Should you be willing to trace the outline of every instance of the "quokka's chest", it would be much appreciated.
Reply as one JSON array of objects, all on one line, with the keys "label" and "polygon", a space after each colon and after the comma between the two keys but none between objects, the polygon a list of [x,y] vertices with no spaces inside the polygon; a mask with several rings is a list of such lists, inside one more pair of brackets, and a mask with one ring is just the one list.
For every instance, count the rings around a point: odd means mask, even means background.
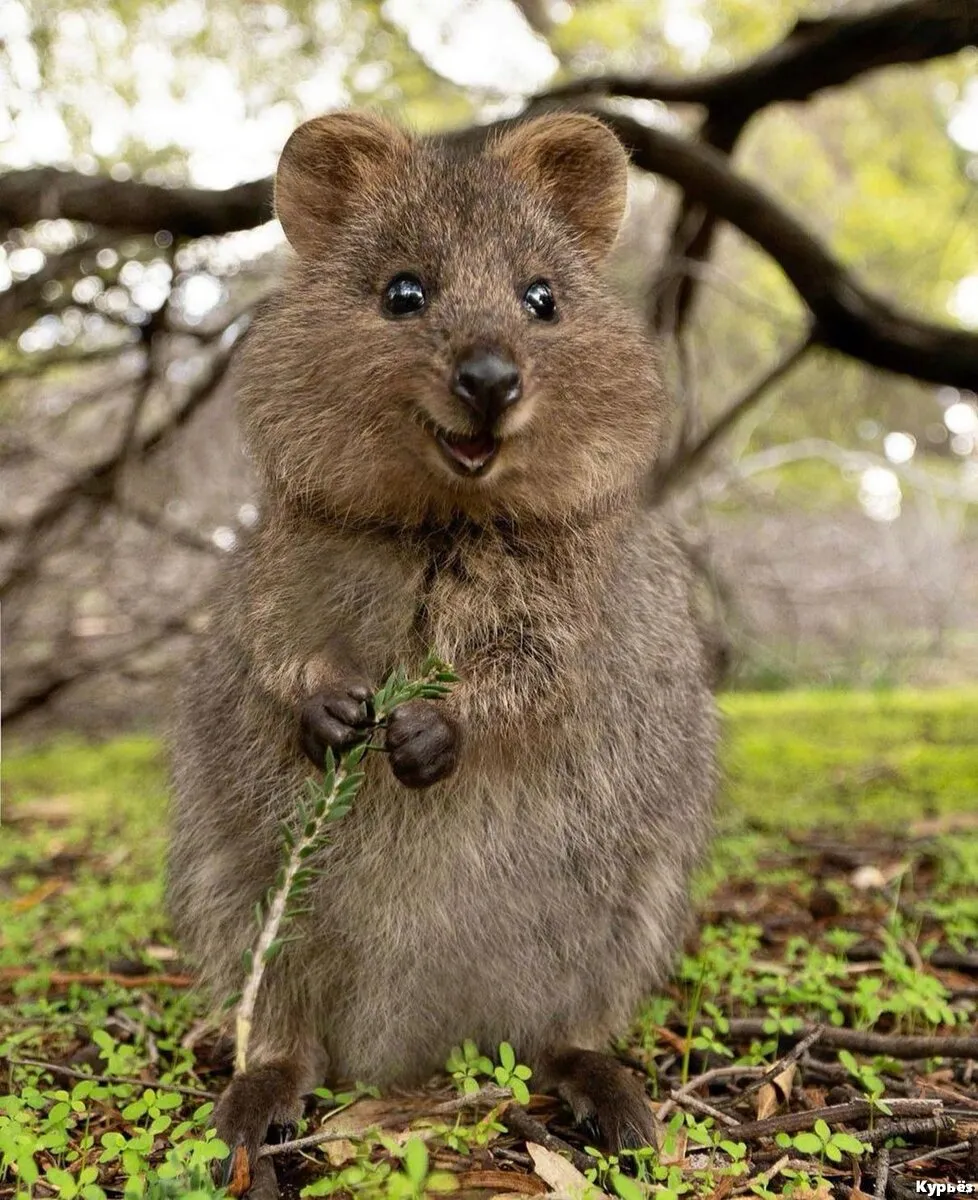
[{"label": "quokka's chest", "polygon": [[419,587],[412,628],[418,645],[436,650],[453,662],[460,674],[485,685],[510,686],[517,683],[520,691],[553,686],[578,649],[590,639],[595,623],[594,583],[568,563],[564,568],[538,554],[518,553],[497,542],[487,545],[458,546],[428,563]]}]

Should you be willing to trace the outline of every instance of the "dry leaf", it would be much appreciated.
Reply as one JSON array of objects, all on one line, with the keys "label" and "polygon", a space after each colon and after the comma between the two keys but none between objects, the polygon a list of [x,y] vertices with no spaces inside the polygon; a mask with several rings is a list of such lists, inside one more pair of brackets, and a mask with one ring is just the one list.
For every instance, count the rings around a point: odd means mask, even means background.
[{"label": "dry leaf", "polygon": [[811,1189],[801,1188],[799,1187],[792,1190],[792,1200],[833,1200],[833,1193],[830,1184],[827,1179],[822,1179],[819,1183],[817,1187]]},{"label": "dry leaf", "polygon": [[330,1164],[334,1167],[341,1167],[356,1157],[356,1144],[345,1138],[323,1143],[321,1148]]},{"label": "dry leaf", "polygon": [[726,1176],[721,1178],[710,1195],[708,1200],[725,1200],[733,1190],[735,1182],[733,1176]]},{"label": "dry leaf", "polygon": [[757,1104],[757,1119],[762,1120],[774,1114],[782,1105],[786,1104],[790,1096],[796,1070],[796,1064],[792,1063],[759,1090]]},{"label": "dry leaf", "polygon": [[853,888],[860,891],[878,890],[886,886],[886,878],[882,871],[877,866],[865,865],[856,869],[850,877],[850,883]]},{"label": "dry leaf", "polygon": [[229,1195],[233,1197],[240,1197],[245,1195],[251,1186],[251,1176],[250,1165],[247,1150],[243,1145],[239,1144],[235,1148],[232,1159],[231,1181],[228,1188]]},{"label": "dry leaf", "polygon": [[569,1162],[557,1154],[536,1143],[526,1142],[526,1149],[533,1161],[536,1174],[555,1192],[571,1197],[583,1197],[592,1187],[583,1174]]},{"label": "dry leaf", "polygon": [[67,881],[59,878],[47,880],[13,902],[12,909],[17,913],[27,911],[41,903],[45,900],[61,891],[66,885]]},{"label": "dry leaf", "polygon": [[671,1047],[671,1049],[680,1054],[685,1053],[687,1044],[685,1039],[668,1028],[660,1026],[654,1026],[654,1032],[656,1037]]}]

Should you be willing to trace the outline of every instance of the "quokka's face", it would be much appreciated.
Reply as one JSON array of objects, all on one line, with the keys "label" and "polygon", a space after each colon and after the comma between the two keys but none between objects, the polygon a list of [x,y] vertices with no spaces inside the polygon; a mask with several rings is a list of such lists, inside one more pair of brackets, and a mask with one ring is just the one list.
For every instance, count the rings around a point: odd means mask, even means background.
[{"label": "quokka's face", "polygon": [[[521,125],[478,155],[463,156],[437,144],[416,142],[373,119],[345,114],[309,123],[294,134],[280,167],[277,202],[283,225],[298,254],[284,306],[257,345],[262,394],[245,379],[245,412],[258,456],[287,489],[354,515],[399,516],[461,509],[474,515],[567,513],[628,486],[652,458],[662,407],[653,353],[632,319],[609,294],[600,265],[616,234],[624,203],[625,160],[614,137],[589,117],[555,117]],[[267,369],[277,370],[273,388],[267,388]]]}]

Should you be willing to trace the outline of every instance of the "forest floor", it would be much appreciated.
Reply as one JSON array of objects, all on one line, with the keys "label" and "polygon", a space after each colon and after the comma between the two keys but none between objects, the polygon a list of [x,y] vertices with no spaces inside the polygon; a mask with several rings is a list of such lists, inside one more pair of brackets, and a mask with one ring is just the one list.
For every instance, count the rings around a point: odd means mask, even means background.
[{"label": "forest floor", "polygon": [[[508,1047],[463,1047],[423,1093],[385,1097],[357,1084],[311,1097],[301,1134],[330,1134],[324,1144],[276,1154],[283,1193],[401,1200],[451,1189],[478,1198],[582,1194],[591,1187],[634,1200],[654,1189],[664,1199],[749,1195],[898,1200],[917,1194],[950,1195],[936,1185],[978,1182],[978,689],[928,692],[798,692],[724,696],[726,747],[719,838],[697,886],[699,920],[668,989],[645,1004],[617,1051],[643,1074],[660,1124],[659,1146],[615,1159],[600,1155],[558,1102],[526,1091]],[[133,737],[97,744],[64,741],[5,753],[0,869],[0,1093],[0,1197],[213,1197],[206,1164],[223,1150],[206,1133],[208,1112],[230,1074],[230,1048],[197,995],[167,931],[161,900],[166,798],[164,769],[157,741]]]}]

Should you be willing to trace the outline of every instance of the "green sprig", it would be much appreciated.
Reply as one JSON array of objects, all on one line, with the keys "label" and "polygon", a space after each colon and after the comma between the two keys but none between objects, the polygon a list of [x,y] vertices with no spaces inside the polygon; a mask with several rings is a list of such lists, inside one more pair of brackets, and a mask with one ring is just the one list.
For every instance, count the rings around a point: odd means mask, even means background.
[{"label": "green sprig", "polygon": [[359,766],[378,733],[385,728],[393,711],[400,705],[418,699],[441,699],[458,679],[450,665],[430,654],[422,665],[420,677],[410,681],[402,668],[397,668],[374,695],[370,705],[371,720],[360,739],[338,757],[327,747],[321,780],[308,779],[305,796],[299,798],[292,819],[281,824],[282,860],[273,884],[263,900],[256,903],[255,914],[258,933],[255,945],[244,952],[243,966],[246,977],[236,1015],[236,1070],[245,1071],[255,1006],[265,967],[276,959],[288,942],[297,940],[297,935],[282,937],[282,927],[311,911],[301,902],[317,873],[310,863],[329,842],[329,827],[348,813],[366,774]]}]

